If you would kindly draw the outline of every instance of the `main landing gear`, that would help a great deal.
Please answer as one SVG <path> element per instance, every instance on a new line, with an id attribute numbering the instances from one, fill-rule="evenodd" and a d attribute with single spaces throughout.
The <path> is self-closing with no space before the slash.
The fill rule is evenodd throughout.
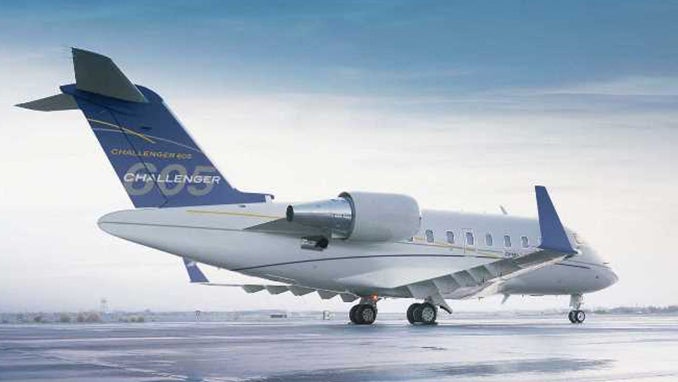
<path id="1" fill-rule="evenodd" d="M 350 308 L 349 317 L 352 323 L 358 325 L 370 325 L 375 322 L 377 315 L 377 301 L 380 299 L 376 296 L 362 297 L 360 303 Z M 407 319 L 411 324 L 430 325 L 435 325 L 438 312 L 438 305 L 433 301 L 428 299 L 422 303 L 415 303 L 410 306 L 407 311 Z M 439 307 L 451 314 L 451 310 L 445 305 Z"/>
<path id="2" fill-rule="evenodd" d="M 370 325 L 374 323 L 376 319 L 377 315 L 377 308 L 376 303 L 377 299 L 373 298 L 362 298 L 359 304 L 355 305 L 350 309 L 349 316 L 351 322 L 357 325 Z"/>
<path id="3" fill-rule="evenodd" d="M 568 314 L 569 321 L 573 324 L 580 324 L 584 322 L 586 318 L 586 315 L 584 311 L 580 309 L 583 302 L 583 295 L 579 294 L 572 294 L 570 301 L 570 305 L 572 309 Z"/>
<path id="4" fill-rule="evenodd" d="M 579 324 L 583 323 L 586 317 L 586 315 L 584 311 L 580 310 L 573 310 L 569 312 L 568 317 L 571 323 L 575 324 Z"/>
<path id="5" fill-rule="evenodd" d="M 415 303 L 410 305 L 407 311 L 407 318 L 411 325 L 412 324 L 432 325 L 436 323 L 437 313 L 437 307 L 432 304 L 428 302 L 422 303 Z"/>

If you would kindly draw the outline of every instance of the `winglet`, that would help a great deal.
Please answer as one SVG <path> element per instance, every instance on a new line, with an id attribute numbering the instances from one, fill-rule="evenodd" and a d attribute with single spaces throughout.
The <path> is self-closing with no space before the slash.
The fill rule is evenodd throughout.
<path id="1" fill-rule="evenodd" d="M 208 283 L 209 281 L 203 273 L 199 268 L 196 262 L 186 258 L 183 258 L 184 263 L 191 283 Z"/>
<path id="2" fill-rule="evenodd" d="M 535 186 L 536 197 L 541 235 L 542 241 L 539 248 L 546 250 L 551 250 L 563 253 L 572 254 L 577 253 L 572 247 L 565 230 L 561 222 L 547 191 L 544 186 Z"/>

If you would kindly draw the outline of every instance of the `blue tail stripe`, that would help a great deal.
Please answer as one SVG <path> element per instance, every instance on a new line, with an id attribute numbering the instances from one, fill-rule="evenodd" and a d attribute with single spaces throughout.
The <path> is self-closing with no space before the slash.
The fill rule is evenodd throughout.
<path id="1" fill-rule="evenodd" d="M 535 188 L 540 228 L 542 241 L 539 247 L 546 250 L 550 250 L 570 254 L 577 253 L 572 247 L 567 235 L 553 204 L 545 187 L 541 186 L 536 186 Z"/>
<path id="2" fill-rule="evenodd" d="M 75 85 L 66 85 L 61 87 L 62 92 L 73 96 L 89 123 L 135 207 L 166 207 L 266 202 L 267 194 L 240 192 L 231 186 L 174 117 L 157 94 L 142 86 L 136 86 L 149 102 L 141 103 L 124 101 L 109 97 L 78 90 Z"/>

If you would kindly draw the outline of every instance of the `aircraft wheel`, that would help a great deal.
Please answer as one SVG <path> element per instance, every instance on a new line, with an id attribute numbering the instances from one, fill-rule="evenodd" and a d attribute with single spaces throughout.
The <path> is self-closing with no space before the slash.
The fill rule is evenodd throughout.
<path id="1" fill-rule="evenodd" d="M 574 310 L 569 312 L 568 317 L 571 323 L 575 324 L 579 324 L 584 322 L 586 318 L 586 315 L 584 311 L 580 310 Z"/>
<path id="2" fill-rule="evenodd" d="M 350 309 L 349 314 L 350 321 L 354 324 L 360 324 L 360 323 L 356 314 L 357 311 L 360 306 L 361 305 L 355 305 Z"/>
<path id="3" fill-rule="evenodd" d="M 369 304 L 360 304 L 355 312 L 355 316 L 358 322 L 358 324 L 369 325 L 373 324 L 375 322 L 377 314 L 376 308 Z"/>
<path id="4" fill-rule="evenodd" d="M 435 306 L 429 303 L 423 303 L 418 308 L 414 310 L 414 317 L 416 321 L 421 323 L 424 325 L 430 325 L 435 324 L 437 316 L 437 310 Z"/>
<path id="5" fill-rule="evenodd" d="M 415 310 L 419 308 L 422 305 L 419 303 L 413 303 L 408 307 L 406 315 L 408 320 L 410 324 L 415 324 L 417 321 L 414 314 Z"/>
<path id="6" fill-rule="evenodd" d="M 577 310 L 573 315 L 574 318 L 576 323 L 582 323 L 585 321 L 586 317 L 586 316 L 585 312 L 581 310 Z"/>

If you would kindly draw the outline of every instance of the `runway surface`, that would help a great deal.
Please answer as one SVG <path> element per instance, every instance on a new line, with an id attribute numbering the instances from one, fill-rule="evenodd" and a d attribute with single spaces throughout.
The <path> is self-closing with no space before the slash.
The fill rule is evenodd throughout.
<path id="1" fill-rule="evenodd" d="M 678 317 L 620 317 L 591 315 L 584 325 L 571 325 L 562 317 L 495 318 L 487 317 L 448 320 L 435 327 L 413 327 L 400 320 L 382 320 L 372 327 L 348 325 L 341 319 L 330 321 L 274 321 L 262 322 L 103 324 L 48 324 L 0 325 L 0 380 L 15 381 L 67 380 L 72 381 L 244 381 L 479 381 L 678 381 Z"/>

